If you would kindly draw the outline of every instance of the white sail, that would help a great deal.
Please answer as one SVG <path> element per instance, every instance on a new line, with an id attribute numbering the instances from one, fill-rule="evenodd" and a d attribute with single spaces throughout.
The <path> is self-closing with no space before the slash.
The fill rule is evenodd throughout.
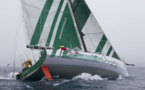
<path id="1" fill-rule="evenodd" d="M 42 10 L 46 1 L 47 0 L 21 0 L 21 4 L 23 11 L 23 16 L 26 28 L 28 38 L 29 42 L 31 41 L 33 33 L 37 24 L 39 18 Z"/>
<path id="2" fill-rule="evenodd" d="M 24 18 L 26 25 L 27 32 L 30 43 L 30 45 L 33 45 L 46 46 L 58 48 L 60 45 L 64 45 L 69 48 L 73 48 L 78 47 L 82 49 L 83 51 L 82 43 L 80 39 L 78 32 L 78 31 L 83 33 L 85 35 L 81 39 L 84 40 L 84 48 L 85 48 L 90 52 L 97 52 L 105 54 L 103 55 L 111 56 L 115 57 L 119 59 L 119 58 L 108 39 L 107 38 L 102 29 L 98 23 L 96 18 L 94 14 L 95 10 L 91 5 L 92 1 L 88 0 L 71 0 L 72 8 L 69 5 L 69 4 L 68 0 L 21 0 L 22 4 Z M 74 13 L 74 17 L 72 13 Z M 79 35 L 82 37 L 81 34 Z"/>
<path id="3" fill-rule="evenodd" d="M 70 6 L 69 5 L 69 1 L 67 0 L 21 0 L 23 10 L 24 18 L 26 25 L 27 33 L 29 38 L 30 44 L 31 45 L 46 46 L 58 48 L 61 45 L 63 45 L 69 48 L 73 48 L 77 47 L 81 49 L 83 49 L 82 45 L 81 44 L 81 40 L 79 39 L 79 35 L 77 30 L 76 25 L 73 19 Z"/>
<path id="4" fill-rule="evenodd" d="M 74 7 L 77 20 L 82 32 L 83 32 L 84 36 L 84 40 L 88 51 L 91 52 L 96 52 L 103 53 L 103 54 L 108 56 L 112 56 L 119 59 L 119 57 L 113 48 L 110 42 L 107 38 L 101 27 L 98 22 L 95 16 L 98 16 L 93 12 L 96 12 L 94 7 L 96 6 L 91 6 L 93 5 L 91 4 L 96 2 L 93 0 L 74 0 Z"/>

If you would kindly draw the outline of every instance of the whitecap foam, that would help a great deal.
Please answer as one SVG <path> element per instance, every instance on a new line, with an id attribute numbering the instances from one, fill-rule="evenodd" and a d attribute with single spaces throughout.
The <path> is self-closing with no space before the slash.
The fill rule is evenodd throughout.
<path id="1" fill-rule="evenodd" d="M 24 82 L 25 87 L 29 89 L 34 89 L 32 86 L 28 85 L 25 83 Z"/>
<path id="2" fill-rule="evenodd" d="M 125 79 L 122 75 L 118 75 L 120 76 L 116 79 L 119 80 L 124 80 Z"/>
<path id="3" fill-rule="evenodd" d="M 0 79 L 3 80 L 9 80 L 11 78 L 5 77 L 0 76 Z"/>
<path id="4" fill-rule="evenodd" d="M 10 72 L 8 76 L 10 78 L 16 80 L 16 75 L 19 73 L 17 72 Z"/>
<path id="5" fill-rule="evenodd" d="M 74 80 L 78 79 L 87 80 L 103 80 L 103 78 L 102 78 L 98 75 L 92 75 L 88 73 L 82 73 L 82 74 L 77 76 L 72 79 Z"/>
<path id="6" fill-rule="evenodd" d="M 16 74 L 17 76 L 18 72 L 9 72 L 11 73 L 7 73 L 9 74 L 5 76 L 0 76 L 0 79 L 7 80 L 16 80 Z"/>
<path id="7" fill-rule="evenodd" d="M 64 80 L 58 83 L 54 83 L 53 86 L 58 86 L 67 82 L 72 81 L 70 80 Z"/>

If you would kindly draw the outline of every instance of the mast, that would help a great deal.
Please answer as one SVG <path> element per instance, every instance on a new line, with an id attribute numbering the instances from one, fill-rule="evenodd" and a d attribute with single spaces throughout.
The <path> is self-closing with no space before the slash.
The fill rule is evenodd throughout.
<path id="1" fill-rule="evenodd" d="M 75 12 L 75 8 L 74 10 L 72 4 L 71 0 L 68 0 L 69 5 L 70 3 L 70 8 L 74 17 L 77 28 L 78 31 L 83 45 L 85 53 L 86 51 L 87 53 L 87 50 L 83 36 L 84 37 L 85 36 L 81 31 L 80 26 L 79 28 L 78 22 L 76 18 L 76 14 L 73 12 Z M 79 3 L 81 1 L 77 2 Z M 78 6 L 78 3 L 77 5 Z M 77 8 L 77 7 L 76 6 L 76 8 Z"/>

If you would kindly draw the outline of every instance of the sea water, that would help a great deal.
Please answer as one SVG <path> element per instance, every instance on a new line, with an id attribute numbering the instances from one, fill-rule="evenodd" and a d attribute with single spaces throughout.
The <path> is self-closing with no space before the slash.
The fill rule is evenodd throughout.
<path id="1" fill-rule="evenodd" d="M 35 82 L 32 82 L 18 81 L 13 78 L 10 77 L 12 77 L 12 73 L 7 72 L 6 69 L 7 68 L 0 68 L 0 90 L 145 90 L 145 67 L 128 67 L 128 69 L 130 76 L 128 77 L 121 77 L 121 76 L 116 80 L 110 80 L 102 78 L 98 75 L 92 75 L 88 73 L 83 73 L 71 79 L 58 79 L 52 82 L 50 81 L 48 81 L 44 78 L 43 80 Z"/>

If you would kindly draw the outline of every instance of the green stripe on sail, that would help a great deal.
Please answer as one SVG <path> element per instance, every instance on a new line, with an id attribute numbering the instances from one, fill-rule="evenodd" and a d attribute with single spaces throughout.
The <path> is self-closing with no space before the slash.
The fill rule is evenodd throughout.
<path id="1" fill-rule="evenodd" d="M 111 47 L 113 46 L 111 46 L 108 51 L 107 54 L 107 56 L 109 56 L 113 48 Z"/>
<path id="2" fill-rule="evenodd" d="M 86 4 L 84 0 L 80 0 L 79 3 L 80 4 L 76 7 L 73 8 L 76 8 L 75 13 L 76 17 L 80 30 L 82 30 L 85 24 L 89 17 L 91 12 Z M 75 2 L 74 2 L 74 6 L 77 6 L 75 4 L 76 4 L 78 0 Z"/>
<path id="3" fill-rule="evenodd" d="M 115 59 L 119 59 L 119 57 L 115 51 L 112 57 L 117 58 Z"/>
<path id="4" fill-rule="evenodd" d="M 73 3 L 73 8 L 74 10 L 78 7 L 76 6 L 79 5 L 79 1 L 81 0 L 73 0 L 75 1 L 71 3 Z"/>
<path id="5" fill-rule="evenodd" d="M 73 20 L 71 14 L 68 4 L 66 6 L 60 22 L 59 24 L 59 28 L 58 26 L 57 32 L 53 46 L 54 48 L 58 48 L 62 45 L 63 45 L 68 48 L 77 48 L 75 47 L 81 48 L 79 40 L 77 35 L 76 28 L 75 28 Z"/>
<path id="6" fill-rule="evenodd" d="M 59 26 L 57 30 L 55 40 L 53 44 L 53 45 L 54 48 L 58 48 L 62 45 L 66 47 L 67 48 L 75 48 L 77 47 L 81 49 L 80 43 L 77 35 L 76 28 L 75 28 L 73 20 L 71 14 L 68 4 L 67 4 L 64 10 L 61 20 L 59 24 Z M 53 57 L 56 53 L 56 51 L 53 51 L 52 55 Z M 65 54 L 67 53 L 63 53 L 63 55 Z"/>
<path id="7" fill-rule="evenodd" d="M 55 16 L 55 17 L 52 24 L 49 35 L 48 34 L 48 38 L 47 41 L 46 46 L 49 46 L 53 32 L 54 29 L 58 18 L 59 14 L 63 12 L 60 12 L 61 8 L 63 4 L 64 0 L 61 0 L 61 1 L 58 8 L 56 13 Z"/>
<path id="8" fill-rule="evenodd" d="M 102 52 L 103 47 L 104 49 L 105 44 L 107 41 L 107 39 L 105 35 L 104 34 L 96 50 L 96 52 Z"/>
<path id="9" fill-rule="evenodd" d="M 30 43 L 30 45 L 34 45 L 38 44 L 42 31 L 47 18 L 49 12 L 51 7 L 54 0 L 47 0 L 44 6 L 38 21 L 33 35 L 32 39 Z"/>

